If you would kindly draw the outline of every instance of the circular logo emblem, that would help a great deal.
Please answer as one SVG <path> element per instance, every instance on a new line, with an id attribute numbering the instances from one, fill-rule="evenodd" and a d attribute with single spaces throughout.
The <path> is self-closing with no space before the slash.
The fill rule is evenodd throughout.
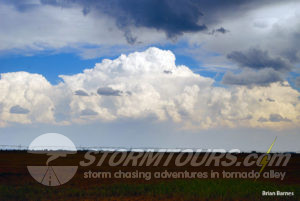
<path id="1" fill-rule="evenodd" d="M 65 136 L 61 134 L 55 133 L 48 133 L 39 136 L 33 140 L 28 149 L 28 153 L 37 154 L 43 154 L 48 156 L 48 159 L 43 166 L 27 166 L 28 171 L 35 180 L 40 183 L 47 186 L 58 186 L 63 184 L 67 182 L 72 179 L 76 172 L 77 172 L 78 166 L 54 166 L 49 163 L 61 157 L 67 157 L 67 155 L 77 153 L 76 147 L 70 139 Z"/>

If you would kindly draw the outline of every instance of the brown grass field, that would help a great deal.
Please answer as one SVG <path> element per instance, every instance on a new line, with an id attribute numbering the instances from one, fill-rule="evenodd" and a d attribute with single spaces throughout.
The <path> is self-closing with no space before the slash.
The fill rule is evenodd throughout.
<path id="1" fill-rule="evenodd" d="M 174 161 L 176 157 L 173 157 L 168 166 L 159 165 L 146 167 L 146 165 L 135 167 L 131 165 L 125 167 L 120 165 L 113 167 L 109 166 L 107 160 L 100 166 L 95 166 L 103 153 L 96 155 L 96 162 L 92 165 L 85 167 L 79 166 L 77 172 L 73 178 L 65 184 L 58 186 L 44 186 L 33 179 L 27 170 L 27 166 L 45 166 L 45 163 L 49 156 L 42 154 L 31 154 L 24 151 L 0 151 L 0 201 L 13 200 L 18 200 L 22 201 L 31 200 L 107 200 L 250 200 L 300 200 L 300 155 L 293 153 L 287 167 L 278 166 L 280 167 L 266 166 L 263 172 L 267 172 L 271 170 L 286 172 L 286 176 L 283 180 L 266 178 L 252 179 L 230 178 L 195 178 L 191 179 L 173 178 L 151 178 L 150 180 L 130 178 L 132 179 L 108 178 L 84 178 L 84 173 L 90 170 L 93 172 L 111 172 L 112 174 L 120 170 L 123 172 L 131 172 L 135 171 L 144 172 L 162 172 L 166 170 L 170 172 L 207 172 L 214 171 L 219 172 L 222 176 L 222 171 L 231 172 L 259 172 L 261 167 L 255 165 L 248 167 L 242 166 L 218 167 L 214 165 L 194 167 L 190 165 L 185 165 L 181 167 L 176 167 Z M 84 160 L 85 151 L 81 151 L 63 158 L 62 157 L 50 162 L 51 166 L 61 165 L 70 166 L 78 166 L 79 162 Z M 262 196 L 262 191 L 270 191 L 293 192 L 294 196 Z M 238 161 L 242 161 L 248 154 L 237 154 Z M 163 162 L 168 156 L 168 154 L 163 157 Z"/>

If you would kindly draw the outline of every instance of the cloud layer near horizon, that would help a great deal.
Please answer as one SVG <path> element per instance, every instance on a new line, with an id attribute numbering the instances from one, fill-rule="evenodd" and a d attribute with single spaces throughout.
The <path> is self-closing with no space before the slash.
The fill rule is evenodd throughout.
<path id="1" fill-rule="evenodd" d="M 205 129 L 215 127 L 264 127 L 273 128 L 296 127 L 300 124 L 300 106 L 299 99 L 300 93 L 292 88 L 287 82 L 278 81 L 266 86 L 256 86 L 252 87 L 242 86 L 226 88 L 213 86 L 215 80 L 193 73 L 186 65 L 175 66 L 175 56 L 171 51 L 161 50 L 157 48 L 150 48 L 143 52 L 137 52 L 127 55 L 122 55 L 114 60 L 105 59 L 101 63 L 97 63 L 94 68 L 85 70 L 81 73 L 67 76 L 61 74 L 63 81 L 57 85 L 51 85 L 42 75 L 25 72 L 14 72 L 1 74 L 0 85 L 0 126 L 5 127 L 13 123 L 32 124 L 38 123 L 55 124 L 78 124 L 101 121 L 117 121 L 124 118 L 135 119 L 149 119 L 149 121 L 170 121 L 180 124 L 182 128 L 193 129 Z"/>

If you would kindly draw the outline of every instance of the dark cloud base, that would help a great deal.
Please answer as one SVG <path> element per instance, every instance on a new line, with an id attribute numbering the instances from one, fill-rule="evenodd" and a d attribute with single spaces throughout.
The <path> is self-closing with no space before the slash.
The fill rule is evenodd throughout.
<path id="1" fill-rule="evenodd" d="M 16 105 L 10 108 L 10 113 L 15 114 L 28 114 L 30 111 L 29 110 L 18 105 Z"/>
<path id="2" fill-rule="evenodd" d="M 271 83 L 276 82 L 283 81 L 282 74 L 270 68 L 269 68 L 258 71 L 250 70 L 242 71 L 242 73 L 236 74 L 235 74 L 231 72 L 227 72 L 223 77 L 222 82 L 223 84 L 234 85 L 241 85 L 252 86 L 256 85 L 263 86 L 267 86 Z"/>
<path id="3" fill-rule="evenodd" d="M 271 68 L 277 71 L 281 71 L 283 72 L 290 71 L 292 67 L 290 63 L 289 63 L 284 59 L 278 56 L 279 57 L 271 57 L 268 52 L 269 51 L 263 51 L 259 49 L 253 48 L 252 48 L 245 52 L 237 51 L 235 51 L 227 55 L 227 58 L 238 64 L 239 66 L 244 67 L 255 69 L 257 70 L 267 68 Z"/>

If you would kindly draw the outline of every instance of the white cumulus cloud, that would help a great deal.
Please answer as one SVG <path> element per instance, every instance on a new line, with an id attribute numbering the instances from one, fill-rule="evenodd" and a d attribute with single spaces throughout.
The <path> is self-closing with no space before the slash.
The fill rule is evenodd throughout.
<path id="1" fill-rule="evenodd" d="M 117 121 L 123 118 L 139 119 L 148 118 L 157 121 L 172 121 L 186 128 L 205 129 L 215 127 L 260 127 L 281 128 L 299 125 L 300 106 L 299 101 L 299 92 L 291 88 L 287 82 L 279 82 L 273 83 L 268 86 L 256 86 L 252 87 L 242 86 L 234 86 L 227 88 L 215 87 L 213 79 L 204 77 L 191 71 L 187 66 L 175 64 L 175 55 L 170 51 L 150 48 L 143 52 L 137 52 L 127 55 L 122 55 L 114 60 L 105 59 L 101 63 L 97 63 L 94 68 L 85 70 L 81 73 L 67 76 L 61 74 L 63 81 L 57 85 L 52 85 L 41 75 L 23 72 L 5 73 L 1 75 L 0 86 L 0 117 L 1 115 L 0 126 L 5 126 L 12 122 L 23 123 L 44 123 L 61 124 L 84 123 L 99 121 Z M 21 114 L 11 113 L 10 108 L 17 106 L 26 109 L 26 113 Z M 261 121 L 267 119 L 274 114 L 290 121 Z"/>
<path id="2" fill-rule="evenodd" d="M 51 98 L 51 91 L 53 87 L 42 75 L 36 74 L 32 74 L 25 72 L 14 72 L 12 73 L 5 73 L 1 74 L 0 85 L 0 102 L 2 106 L 2 111 L 0 115 L 1 119 L 2 125 L 6 122 L 30 123 L 35 122 L 44 122 L 48 123 L 53 121 L 53 115 L 52 108 L 54 108 L 54 104 Z"/>

